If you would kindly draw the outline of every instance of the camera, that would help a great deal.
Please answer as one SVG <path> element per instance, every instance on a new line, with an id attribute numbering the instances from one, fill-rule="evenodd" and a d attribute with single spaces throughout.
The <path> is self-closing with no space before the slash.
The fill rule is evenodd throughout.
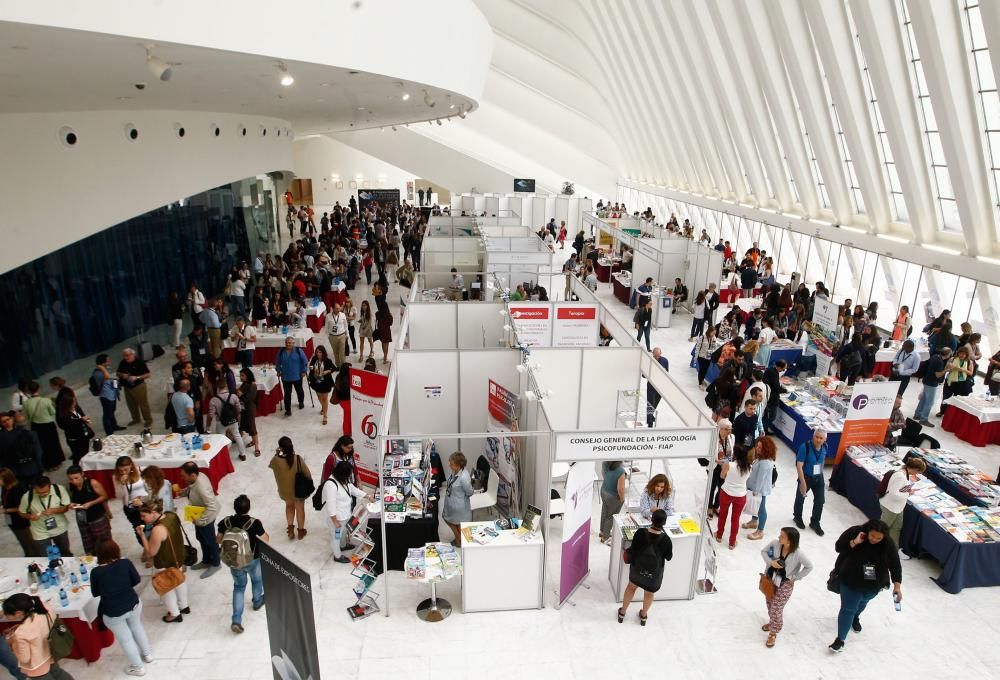
<path id="1" fill-rule="evenodd" d="M 143 82 L 138 82 L 134 84 L 135 89 L 140 90 L 140 91 L 145 89 L 147 85 Z"/>

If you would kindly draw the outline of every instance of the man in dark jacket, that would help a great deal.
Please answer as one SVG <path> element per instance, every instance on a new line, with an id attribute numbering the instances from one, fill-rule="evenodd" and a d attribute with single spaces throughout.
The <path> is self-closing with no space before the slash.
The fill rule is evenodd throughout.
<path id="1" fill-rule="evenodd" d="M 646 304 L 637 311 L 634 317 L 634 321 L 637 332 L 637 340 L 641 341 L 644 337 L 647 351 L 650 351 L 650 342 L 649 335 L 651 326 L 652 314 L 652 300 L 647 297 Z"/>
<path id="2" fill-rule="evenodd" d="M 745 262 L 740 272 L 740 276 L 742 293 L 742 297 L 749 298 L 753 296 L 753 291 L 757 283 L 757 273 L 751 262 Z"/>
<path id="3" fill-rule="evenodd" d="M 769 431 L 773 428 L 773 424 L 777 409 L 780 402 L 780 395 L 788 391 L 780 384 L 780 379 L 787 369 L 787 363 L 783 360 L 778 360 L 773 366 L 769 367 L 764 371 L 762 380 L 769 387 L 769 394 L 764 416 L 765 431 Z"/>
<path id="4" fill-rule="evenodd" d="M 29 484 L 43 472 L 42 463 L 42 450 L 36 433 L 25 427 L 15 427 L 15 412 L 5 412 L 0 415 L 0 467 L 10 468 L 20 483 Z"/>

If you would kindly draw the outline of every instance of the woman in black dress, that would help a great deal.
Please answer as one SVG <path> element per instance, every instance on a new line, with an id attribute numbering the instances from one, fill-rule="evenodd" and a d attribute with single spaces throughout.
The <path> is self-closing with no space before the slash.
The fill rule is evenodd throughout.
<path id="1" fill-rule="evenodd" d="M 63 387 L 59 392 L 56 402 L 57 413 L 56 417 L 58 425 L 63 431 L 71 452 L 72 465 L 79 465 L 81 459 L 88 453 L 91 439 L 96 435 L 90 425 L 90 418 L 86 416 L 79 406 L 75 393 L 71 388 Z"/>
<path id="2" fill-rule="evenodd" d="M 648 618 L 648 613 L 656 593 L 662 585 L 665 561 L 672 559 L 672 542 L 663 530 L 667 517 L 666 511 L 657 508 L 651 515 L 651 527 L 638 529 L 627 551 L 630 566 L 629 581 L 624 593 L 622 606 L 617 613 L 618 622 L 622 623 L 637 589 L 644 589 L 643 604 L 639 614 L 640 624 L 645 626 Z"/>
<path id="3" fill-rule="evenodd" d="M 393 318 L 389 310 L 387 305 L 382 305 L 377 311 L 375 321 L 376 319 L 375 337 L 380 340 L 383 351 L 383 363 L 388 365 L 388 355 L 389 345 L 392 341 L 391 327 L 393 322 Z"/>
<path id="4" fill-rule="evenodd" d="M 261 456 L 255 419 L 257 406 L 257 387 L 254 375 L 250 368 L 242 368 L 239 374 L 241 383 L 238 390 L 241 407 L 239 430 L 251 435 L 255 458 Z"/>
<path id="5" fill-rule="evenodd" d="M 321 406 L 322 425 L 327 425 L 327 414 L 329 406 L 329 395 L 333 388 L 333 374 L 335 367 L 333 362 L 328 356 L 325 346 L 319 345 L 315 350 L 314 354 L 309 363 L 308 382 L 311 389 L 317 393 Z"/>

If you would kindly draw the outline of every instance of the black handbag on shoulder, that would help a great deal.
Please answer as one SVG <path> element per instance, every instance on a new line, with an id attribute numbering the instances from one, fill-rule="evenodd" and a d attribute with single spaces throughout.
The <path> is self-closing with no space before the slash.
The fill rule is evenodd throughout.
<path id="1" fill-rule="evenodd" d="M 294 494 L 297 499 L 304 499 L 309 497 L 315 492 L 315 485 L 313 479 L 309 476 L 302 472 L 300 463 L 301 458 L 297 456 L 296 463 L 296 472 L 294 480 Z"/>

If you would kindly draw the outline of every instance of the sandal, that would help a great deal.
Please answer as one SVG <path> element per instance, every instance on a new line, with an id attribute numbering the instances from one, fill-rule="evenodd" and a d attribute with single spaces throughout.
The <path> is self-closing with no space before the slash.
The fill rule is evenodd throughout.
<path id="1" fill-rule="evenodd" d="M 640 623 L 641 626 L 645 626 L 647 622 L 648 618 L 648 614 L 645 614 L 640 611 L 639 615 Z"/>
<path id="2" fill-rule="evenodd" d="M 743 529 L 756 529 L 757 527 L 757 521 L 755 520 L 751 520 L 741 525 Z"/>
<path id="3" fill-rule="evenodd" d="M 255 450 L 254 456 L 256 457 L 260 457 L 261 455 L 260 451 L 256 449 Z"/>
<path id="4" fill-rule="evenodd" d="M 303 528 L 301 528 L 297 530 L 297 537 L 299 540 L 303 539 L 306 535 L 307 534 L 307 530 Z"/>
<path id="5" fill-rule="evenodd" d="M 768 636 L 766 643 L 766 647 L 771 648 L 775 646 L 776 640 L 776 634 L 772 632 Z"/>
<path id="6" fill-rule="evenodd" d="M 327 425 L 327 423 L 328 421 L 326 416 L 323 416 L 322 421 L 322 425 Z"/>
<path id="7" fill-rule="evenodd" d="M 622 623 L 624 621 L 625 613 L 622 609 L 618 609 L 617 614 L 617 619 L 618 623 Z"/>
<path id="8" fill-rule="evenodd" d="M 765 623 L 760 629 L 764 632 L 769 632 L 770 630 L 770 623 Z"/>
<path id="9" fill-rule="evenodd" d="M 290 538 L 294 538 L 295 534 L 295 532 L 294 525 L 288 525 L 287 530 L 287 536 Z"/>
<path id="10" fill-rule="evenodd" d="M 763 537 L 763 533 L 759 530 L 745 536 L 749 540 L 761 540 Z"/>

